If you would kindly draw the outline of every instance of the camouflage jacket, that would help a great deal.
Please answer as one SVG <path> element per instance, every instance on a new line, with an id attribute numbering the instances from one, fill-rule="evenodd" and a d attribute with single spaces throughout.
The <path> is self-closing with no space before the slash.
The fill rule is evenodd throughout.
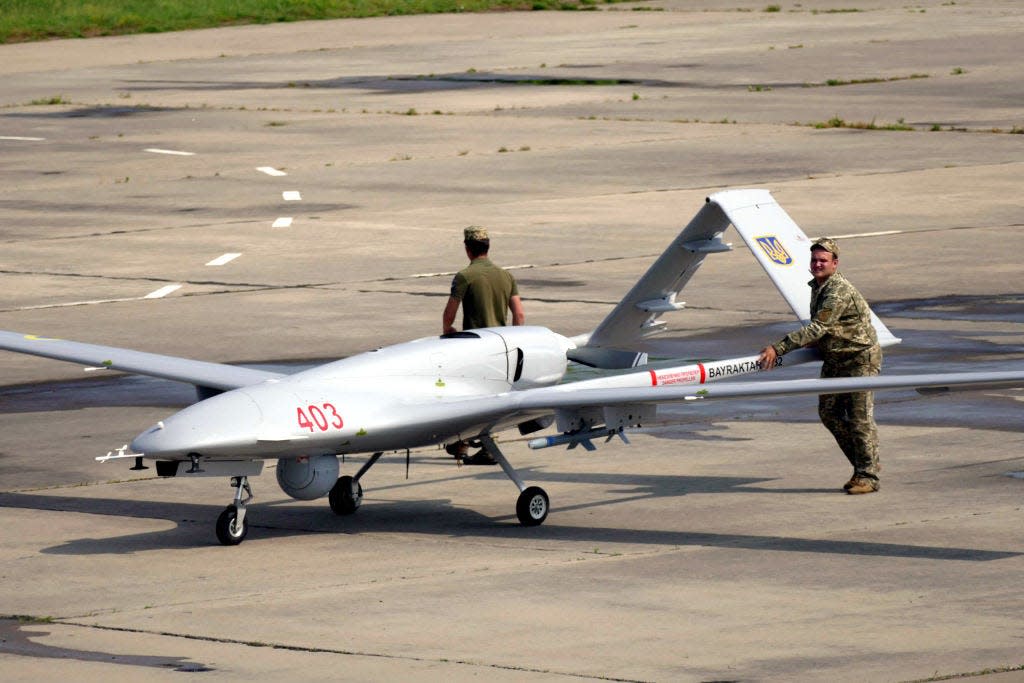
<path id="1" fill-rule="evenodd" d="M 878 347 L 877 334 L 871 322 L 870 311 L 865 299 L 843 275 L 836 272 L 820 286 L 813 280 L 808 283 L 812 289 L 810 308 L 811 323 L 789 334 L 773 346 L 780 355 L 810 344 L 816 344 L 825 359 L 838 362 L 855 357 L 863 351 Z"/>

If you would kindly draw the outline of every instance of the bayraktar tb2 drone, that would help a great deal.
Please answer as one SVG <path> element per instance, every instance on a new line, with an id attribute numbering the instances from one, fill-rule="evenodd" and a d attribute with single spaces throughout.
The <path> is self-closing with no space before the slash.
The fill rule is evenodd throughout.
<path id="1" fill-rule="evenodd" d="M 810 292 L 807 286 L 810 240 L 765 190 L 732 190 L 711 195 L 704 206 L 607 317 L 590 334 L 570 339 L 540 326 L 477 329 L 390 346 L 326 364 L 291 375 L 10 332 L 0 332 L 1 349 L 194 384 L 200 400 L 136 436 L 129 445 L 98 460 L 129 458 L 141 469 L 144 460 L 156 461 L 157 475 L 171 477 L 228 476 L 235 490 L 234 501 L 219 515 L 215 532 L 223 545 L 241 544 L 248 532 L 247 504 L 253 499 L 248 478 L 260 474 L 265 460 L 277 459 L 276 477 L 285 494 L 304 501 L 328 496 L 332 511 L 353 514 L 363 499 L 361 479 L 384 453 L 478 440 L 520 490 L 516 514 L 524 526 L 541 525 L 550 510 L 547 492 L 523 482 L 494 441 L 494 434 L 512 428 L 526 435 L 554 425 L 558 434 L 529 441 L 532 448 L 566 445 L 592 449 L 594 439 L 626 436 L 623 430 L 652 422 L 658 403 L 926 387 L 966 388 L 1024 385 L 1024 372 L 985 372 L 772 381 L 717 382 L 759 370 L 756 356 L 654 369 L 646 367 L 647 355 L 630 349 L 665 326 L 660 316 L 684 307 L 675 299 L 708 255 L 731 250 L 721 237 L 733 225 L 802 323 L 808 322 Z M 570 361 L 617 372 L 603 377 L 563 383 Z M 339 455 L 371 454 L 354 476 L 340 476 Z M 787 365 L 820 359 L 813 349 L 803 349 L 785 356 Z M 899 342 L 873 314 L 881 345 Z"/>

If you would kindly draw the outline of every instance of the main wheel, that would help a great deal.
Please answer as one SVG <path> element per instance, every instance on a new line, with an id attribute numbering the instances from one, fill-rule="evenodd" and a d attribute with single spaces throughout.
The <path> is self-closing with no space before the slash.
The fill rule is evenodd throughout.
<path id="1" fill-rule="evenodd" d="M 523 526 L 536 526 L 542 524 L 546 519 L 549 509 L 549 497 L 541 487 L 532 486 L 525 489 L 519 496 L 516 507 L 517 517 Z"/>
<path id="2" fill-rule="evenodd" d="M 339 515 L 351 515 L 360 507 L 363 497 L 363 491 L 360 483 L 350 476 L 339 477 L 329 494 L 329 501 L 332 511 Z"/>
<path id="3" fill-rule="evenodd" d="M 247 517 L 243 517 L 241 523 L 238 522 L 238 512 L 235 505 L 228 505 L 219 516 L 216 525 L 216 534 L 221 544 L 230 546 L 240 544 L 246 537 L 248 530 L 248 522 Z"/>

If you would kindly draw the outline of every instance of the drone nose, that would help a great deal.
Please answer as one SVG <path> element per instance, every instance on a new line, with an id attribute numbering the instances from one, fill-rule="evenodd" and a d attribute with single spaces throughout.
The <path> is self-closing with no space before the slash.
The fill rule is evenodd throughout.
<path id="1" fill-rule="evenodd" d="M 209 456 L 226 457 L 242 455 L 255 444 L 262 420 L 262 414 L 258 405 L 247 393 L 241 390 L 234 390 L 213 397 L 192 405 L 173 415 L 137 436 L 131 443 L 132 450 L 150 457 L 168 457 L 181 458 L 193 453 Z"/>

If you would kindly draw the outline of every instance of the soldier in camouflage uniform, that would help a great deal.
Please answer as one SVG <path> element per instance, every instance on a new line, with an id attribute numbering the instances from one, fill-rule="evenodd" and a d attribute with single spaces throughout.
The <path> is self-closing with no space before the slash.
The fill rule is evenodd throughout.
<path id="1" fill-rule="evenodd" d="M 811 245 L 811 272 L 814 278 L 809 284 L 812 290 L 810 309 L 811 322 L 762 350 L 760 360 L 762 369 L 772 369 L 780 356 L 804 346 L 816 346 L 823 356 L 822 377 L 854 377 L 878 375 L 881 368 L 882 356 L 868 306 L 863 297 L 843 275 L 838 272 L 839 248 L 833 239 L 820 238 Z M 844 394 L 824 394 L 819 397 L 819 415 L 822 422 L 832 434 L 854 469 L 853 475 L 843 488 L 848 494 L 863 494 L 877 491 L 879 487 L 879 472 L 877 428 L 873 416 L 873 392 L 856 392 Z"/>

